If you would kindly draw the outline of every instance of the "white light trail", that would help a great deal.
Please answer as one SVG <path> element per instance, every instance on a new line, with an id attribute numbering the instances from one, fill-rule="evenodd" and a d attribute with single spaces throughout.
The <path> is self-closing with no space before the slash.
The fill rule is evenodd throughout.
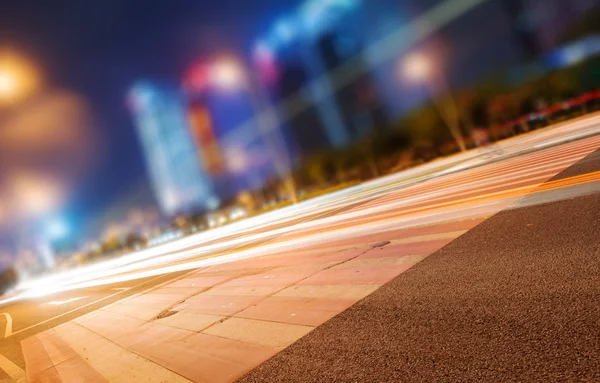
<path id="1" fill-rule="evenodd" d="M 547 147 L 597 133 L 600 117 L 596 115 L 551 129 L 537 131 L 498 144 L 503 154 L 494 159 L 505 159 L 482 169 L 480 175 L 462 181 L 461 174 L 455 167 L 459 164 L 468 164 L 468 168 L 489 164 L 490 160 L 475 150 L 443 159 L 395 174 L 377 179 L 258 216 L 239 221 L 226 226 L 203 232 L 165 244 L 101 263 L 21 283 L 17 295 L 0 302 L 4 304 L 14 300 L 99 284 L 112 283 L 221 263 L 263 255 L 286 247 L 303 246 L 330 241 L 363 232 L 376 232 L 418 225 L 450 217 L 469 217 L 467 211 L 436 212 L 410 218 L 394 219 L 390 222 L 385 219 L 372 224 L 364 224 L 360 221 L 371 215 L 384 214 L 421 202 L 434 202 L 452 195 L 458 197 L 473 190 L 483 193 L 494 185 L 517 183 L 519 178 L 526 179 L 533 177 L 541 182 L 576 160 L 581 154 L 569 154 L 567 149 L 555 148 L 554 155 L 560 154 L 560 159 L 547 164 L 542 163 L 547 157 L 544 153 L 536 154 L 539 162 L 508 173 L 493 175 L 493 168 L 510 167 L 516 160 L 511 158 L 518 154 L 531 151 L 534 146 Z M 364 207 L 358 211 L 351 210 L 332 216 L 306 221 L 309 217 L 370 200 L 388 194 L 393 191 L 401 191 L 399 197 L 386 203 Z M 257 246 L 256 242 L 266 242 L 286 234 L 314 230 L 323 227 L 323 232 L 316 236 L 305 236 L 281 243 L 266 243 Z M 413 192 L 411 188 L 426 180 L 447 176 L 444 180 Z M 338 224 L 356 222 L 356 226 L 337 230 L 328 230 Z M 592 151 L 595 145 L 593 139 L 584 149 Z M 234 250 L 253 243 L 255 247 L 248 249 Z"/>

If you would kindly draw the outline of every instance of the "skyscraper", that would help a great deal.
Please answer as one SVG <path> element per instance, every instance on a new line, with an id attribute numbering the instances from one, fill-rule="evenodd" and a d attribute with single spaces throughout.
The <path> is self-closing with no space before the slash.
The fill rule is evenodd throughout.
<path id="1" fill-rule="evenodd" d="M 322 122 L 318 113 L 311 100 L 307 99 L 305 93 L 300 91 L 307 81 L 307 74 L 300 62 L 287 59 L 281 63 L 281 78 L 276 85 L 277 99 L 282 103 L 283 107 L 281 112 L 290 129 L 291 136 L 294 141 L 293 148 L 296 153 L 301 157 L 308 155 L 314 152 L 328 147 L 327 143 L 328 139 L 325 133 Z M 295 104 L 290 104 L 289 97 L 296 97 L 296 103 L 310 105 L 304 111 L 294 113 Z"/>
<path id="2" fill-rule="evenodd" d="M 181 213 L 201 211 L 214 208 L 219 204 L 211 180 L 206 174 L 199 151 L 196 146 L 188 123 L 186 105 L 182 95 L 175 89 L 162 88 L 149 83 L 139 83 L 130 92 L 130 105 L 145 158 L 149 177 L 159 206 L 164 214 L 170 216 Z"/>
<path id="3" fill-rule="evenodd" d="M 351 140 L 359 138 L 366 133 L 376 128 L 383 128 L 387 123 L 387 118 L 383 112 L 378 92 L 369 72 L 368 64 L 360 54 L 361 50 L 356 38 L 346 31 L 335 31 L 333 29 L 320 36 L 317 42 L 317 51 L 321 58 L 327 73 L 332 73 L 346 63 L 352 62 L 353 70 L 362 73 L 353 81 L 337 90 L 333 95 L 341 118 Z M 328 81 L 333 81 L 332 75 L 328 75 Z M 335 88 L 334 83 L 331 88 Z"/>
<path id="4" fill-rule="evenodd" d="M 554 48 L 560 41 L 561 35 L 583 14 L 595 5 L 596 0 L 502 0 L 501 3 L 511 19 L 515 36 L 527 58 L 532 59 Z"/>
<path id="5" fill-rule="evenodd" d="M 359 0 L 305 0 L 298 8 L 279 19 L 255 47 L 258 57 L 269 58 L 268 63 L 277 63 L 277 71 L 263 65 L 264 78 L 270 77 L 270 88 L 274 89 L 282 109 L 283 119 L 288 125 L 300 156 L 319 149 L 344 148 L 376 127 L 384 127 L 387 121 L 379 95 L 377 84 L 372 80 L 370 64 L 364 59 L 359 42 L 364 41 L 364 36 L 355 30 L 363 25 L 356 21 L 362 19 L 361 10 L 366 2 Z"/>

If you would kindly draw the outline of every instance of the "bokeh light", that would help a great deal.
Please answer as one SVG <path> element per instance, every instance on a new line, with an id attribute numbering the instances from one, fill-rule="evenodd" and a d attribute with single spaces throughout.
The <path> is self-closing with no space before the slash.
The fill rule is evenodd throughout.
<path id="1" fill-rule="evenodd" d="M 23 100 L 32 94 L 35 90 L 39 88 L 39 77 L 36 70 L 28 60 L 18 55 L 11 52 L 0 52 L 0 103 L 7 104 L 13 104 Z"/>
<path id="2" fill-rule="evenodd" d="M 69 232 L 69 228 L 65 221 L 58 219 L 54 219 L 48 223 L 46 229 L 46 233 L 49 238 L 53 240 L 64 238 Z"/>
<path id="3" fill-rule="evenodd" d="M 426 79 L 430 77 L 432 73 L 432 64 L 429 58 L 425 55 L 421 53 L 413 53 L 405 58 L 401 63 L 401 76 L 408 79 L 412 81 L 421 81 Z"/>
<path id="4" fill-rule="evenodd" d="M 221 89 L 229 90 L 238 88 L 244 86 L 246 78 L 242 64 L 236 60 L 231 58 L 226 58 L 215 61 L 211 67 L 210 74 L 211 84 Z"/>
<path id="5" fill-rule="evenodd" d="M 36 217 L 49 212 L 59 207 L 65 197 L 65 192 L 61 183 L 57 180 L 52 178 L 34 174 L 20 173 L 10 179 L 12 186 L 12 193 L 15 204 L 19 213 L 27 217 Z"/>

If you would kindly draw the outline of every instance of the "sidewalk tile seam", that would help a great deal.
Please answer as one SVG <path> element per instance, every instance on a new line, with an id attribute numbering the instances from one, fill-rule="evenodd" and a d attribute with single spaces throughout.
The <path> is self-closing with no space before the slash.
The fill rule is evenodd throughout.
<path id="1" fill-rule="evenodd" d="M 171 310 L 177 306 L 183 304 L 188 300 L 209 291 L 215 287 L 217 287 L 230 281 L 238 278 L 237 274 L 236 276 L 232 276 L 231 278 L 227 278 L 220 282 L 212 286 L 205 288 L 201 289 L 203 290 L 192 294 L 184 299 L 169 306 L 160 312 Z M 151 320 L 154 321 L 159 318 L 155 318 Z M 252 274 L 250 275 L 254 275 L 256 274 Z"/>
<path id="2" fill-rule="evenodd" d="M 39 376 L 41 377 L 35 379 L 29 380 L 29 376 L 27 379 L 27 382 L 30 383 L 42 383 L 46 382 L 46 381 L 43 376 Z M 56 366 L 52 366 L 42 371 L 45 373 L 49 372 L 52 370 L 54 370 L 54 375 L 60 378 L 60 375 L 55 367 Z"/>
<path id="3" fill-rule="evenodd" d="M 218 338 L 230 341 L 235 341 L 243 343 L 254 346 L 259 346 L 274 349 L 278 351 L 273 355 L 275 355 L 299 340 L 305 336 L 309 334 L 317 328 L 315 326 L 301 325 L 270 321 L 248 318 L 231 318 L 227 319 L 244 319 L 264 322 L 278 324 L 284 324 L 294 326 L 310 328 L 310 330 L 306 334 L 299 338 L 295 340 L 291 343 L 285 346 L 274 346 L 251 342 L 234 338 L 227 337 L 225 336 L 212 333 L 201 332 L 197 334 L 199 334 Z"/>
<path id="4" fill-rule="evenodd" d="M 131 348 L 120 344 L 90 328 L 77 322 L 71 321 L 70 323 L 76 324 L 76 325 L 81 327 L 86 330 L 91 332 L 104 339 L 116 346 L 125 350 L 143 359 L 153 363 L 160 367 L 170 371 L 175 374 L 183 378 L 188 379 L 188 378 L 171 369 L 156 362 L 142 355 Z"/>
<path id="5" fill-rule="evenodd" d="M 333 267 L 351 260 L 355 259 L 371 250 L 373 248 L 369 248 L 368 250 L 357 255 L 351 258 L 329 266 L 323 269 L 318 270 L 293 284 L 284 287 L 280 289 L 275 291 L 269 295 L 264 297 L 256 302 L 252 305 L 239 310 L 217 322 L 205 328 L 202 332 L 208 330 L 214 326 L 221 323 L 230 318 L 234 317 L 238 314 L 252 307 L 254 307 L 265 300 L 274 296 L 278 293 L 288 288 L 296 285 L 304 280 L 313 276 L 325 270 L 327 270 Z M 274 323 L 280 323 L 279 321 Z"/>

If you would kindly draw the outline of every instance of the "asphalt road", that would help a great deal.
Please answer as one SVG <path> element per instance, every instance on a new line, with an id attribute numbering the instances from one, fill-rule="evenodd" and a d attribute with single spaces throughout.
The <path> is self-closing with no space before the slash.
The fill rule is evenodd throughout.
<path id="1" fill-rule="evenodd" d="M 600 382 L 600 345 L 598 339 L 600 319 L 600 193 L 537 205 L 539 196 L 528 197 L 479 225 L 289 347 L 239 380 L 240 383 L 261 382 L 425 382 Z M 596 152 L 553 179 L 560 180 L 600 170 L 600 152 Z"/>

